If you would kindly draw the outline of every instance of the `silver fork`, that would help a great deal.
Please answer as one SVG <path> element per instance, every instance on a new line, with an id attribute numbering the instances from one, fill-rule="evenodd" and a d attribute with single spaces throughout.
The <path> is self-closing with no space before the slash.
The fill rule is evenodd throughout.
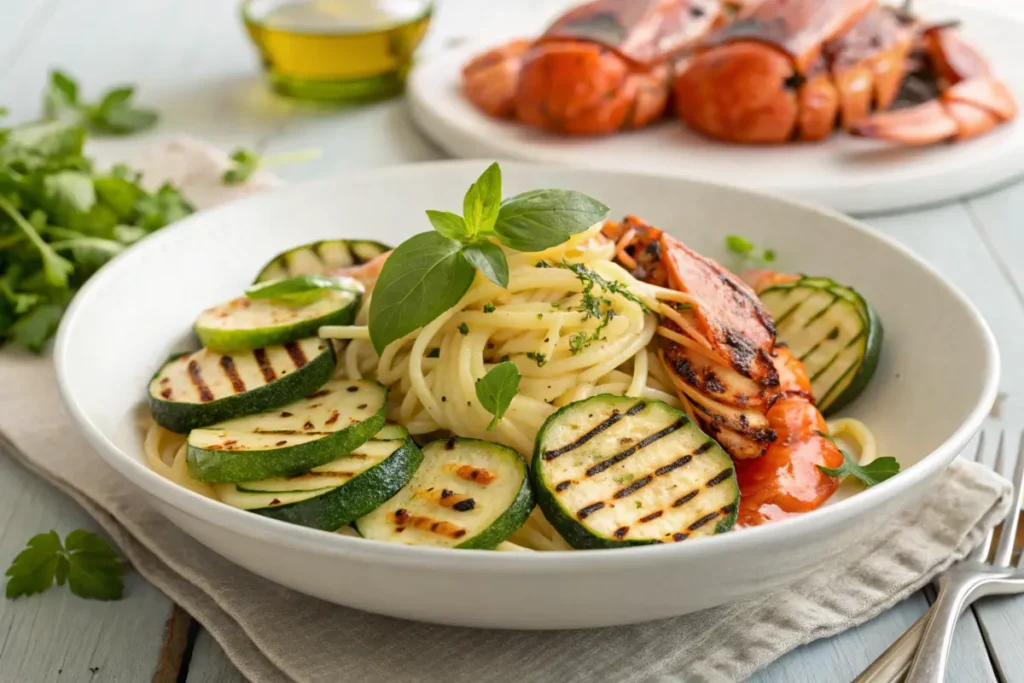
<path id="1" fill-rule="evenodd" d="M 1010 565 L 1020 509 L 1021 490 L 1024 483 L 1024 437 L 1022 437 L 1014 469 L 1012 506 L 1002 524 L 999 543 L 991 563 L 987 563 L 993 540 L 992 530 L 973 552 L 939 578 L 937 598 L 929 610 L 853 682 L 856 683 L 899 683 L 906 674 L 906 683 L 943 683 L 953 633 L 957 620 L 964 610 L 980 597 L 997 594 L 1011 594 L 1024 592 L 1024 572 Z M 999 473 L 1003 469 L 1005 457 L 1005 434 L 1000 432 L 994 469 Z M 980 462 L 984 451 L 984 433 L 980 433 L 974 461 Z"/>

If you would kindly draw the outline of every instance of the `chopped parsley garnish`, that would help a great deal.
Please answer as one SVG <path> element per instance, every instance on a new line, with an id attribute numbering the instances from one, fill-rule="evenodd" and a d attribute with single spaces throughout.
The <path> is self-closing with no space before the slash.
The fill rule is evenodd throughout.
<path id="1" fill-rule="evenodd" d="M 463 322 L 457 328 L 461 334 L 465 335 L 469 335 L 469 327 L 467 323 Z"/>
<path id="2" fill-rule="evenodd" d="M 547 359 L 546 354 L 543 353 L 533 352 L 526 353 L 527 358 L 533 360 L 537 363 L 538 367 L 543 367 L 547 363 Z"/>
<path id="3" fill-rule="evenodd" d="M 496 308 L 494 304 L 489 301 L 483 307 L 483 313 L 490 313 L 494 312 Z"/>

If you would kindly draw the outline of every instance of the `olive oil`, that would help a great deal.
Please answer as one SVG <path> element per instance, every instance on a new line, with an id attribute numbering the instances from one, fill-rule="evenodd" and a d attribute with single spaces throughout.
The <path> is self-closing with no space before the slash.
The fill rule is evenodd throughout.
<path id="1" fill-rule="evenodd" d="M 330 101 L 351 101 L 379 99 L 401 93 L 415 49 L 423 38 L 429 23 L 432 3 L 428 0 L 247 0 L 243 4 L 243 18 L 249 34 L 259 51 L 273 87 L 280 93 L 297 98 Z"/>

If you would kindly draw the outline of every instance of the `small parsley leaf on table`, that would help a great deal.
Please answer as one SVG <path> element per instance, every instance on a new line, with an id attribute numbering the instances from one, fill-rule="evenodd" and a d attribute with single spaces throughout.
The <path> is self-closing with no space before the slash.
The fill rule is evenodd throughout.
<path id="1" fill-rule="evenodd" d="M 7 571 L 6 598 L 11 599 L 40 593 L 50 588 L 55 581 L 60 586 L 67 584 L 73 593 L 83 598 L 103 600 L 116 600 L 122 598 L 124 565 L 106 540 L 94 533 L 83 530 L 76 530 L 69 533 L 63 544 L 54 530 L 30 538 L 26 548 L 15 559 Z"/>
<path id="2" fill-rule="evenodd" d="M 514 363 L 506 361 L 496 365 L 483 377 L 477 380 L 475 387 L 477 397 L 483 407 L 494 416 L 487 429 L 492 430 L 500 422 L 511 403 L 517 393 L 521 377 L 517 367 Z"/>

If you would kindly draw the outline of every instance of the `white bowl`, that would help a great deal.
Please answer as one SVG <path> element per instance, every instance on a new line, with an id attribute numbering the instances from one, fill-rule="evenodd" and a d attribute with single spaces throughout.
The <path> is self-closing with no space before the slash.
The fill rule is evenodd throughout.
<path id="1" fill-rule="evenodd" d="M 885 483 L 794 519 L 692 542 L 616 550 L 539 553 L 460 551 L 392 545 L 303 528 L 240 511 L 199 496 L 160 477 L 145 465 L 135 414 L 150 376 L 170 352 L 187 344 L 190 325 L 202 308 L 237 294 L 272 255 L 288 247 L 323 238 L 371 238 L 394 244 L 428 228 L 424 209 L 459 209 L 464 192 L 486 164 L 464 160 L 382 169 L 287 188 L 200 213 L 153 236 L 110 263 L 81 290 L 61 325 L 55 356 L 63 397 L 82 430 L 106 461 L 147 494 L 168 519 L 214 551 L 253 572 L 302 592 L 344 605 L 398 617 L 464 626 L 545 629 L 618 625 L 683 614 L 766 591 L 799 579 L 866 538 L 874 527 L 917 498 L 978 430 L 995 396 L 1000 364 L 994 339 L 974 307 L 938 273 L 897 243 L 847 218 L 775 198 L 693 181 L 512 163 L 503 164 L 506 194 L 548 186 L 581 190 L 611 205 L 614 216 L 635 212 L 709 256 L 725 257 L 723 236 L 736 232 L 777 251 L 782 268 L 829 276 L 858 288 L 876 307 L 886 328 L 882 359 L 875 379 L 849 413 L 870 423 L 884 452 L 900 459 L 905 471 Z"/>

